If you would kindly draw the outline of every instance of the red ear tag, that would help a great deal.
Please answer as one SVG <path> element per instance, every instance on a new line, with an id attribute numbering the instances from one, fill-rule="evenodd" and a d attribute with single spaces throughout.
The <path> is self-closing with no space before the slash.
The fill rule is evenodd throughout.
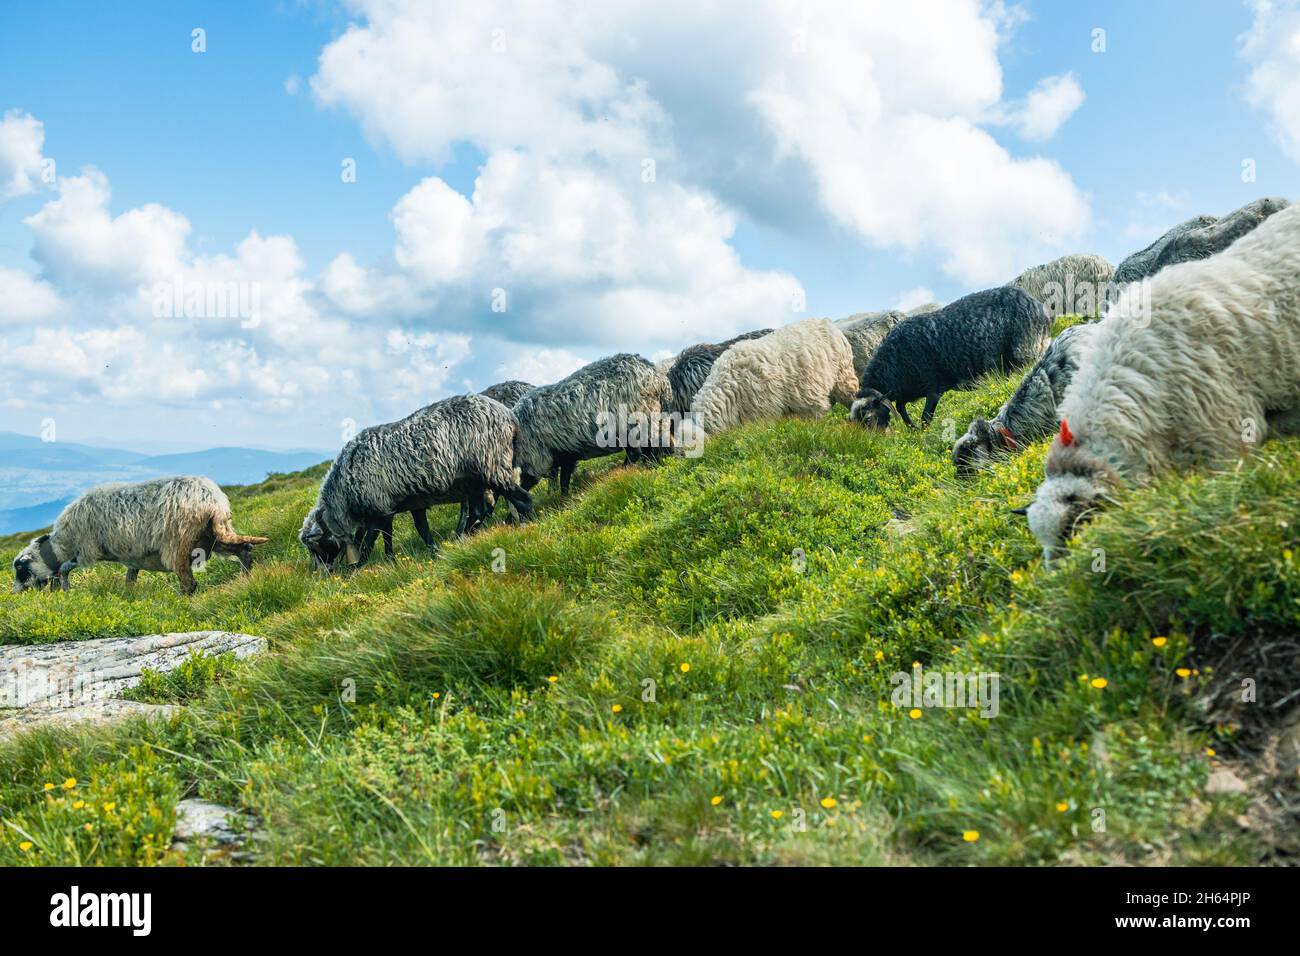
<path id="1" fill-rule="evenodd" d="M 1063 446 L 1070 446 L 1074 441 L 1074 437 L 1068 426 L 1067 422 L 1063 419 L 1061 423 L 1060 435 L 1060 439 Z"/>
<path id="2" fill-rule="evenodd" d="M 998 432 L 1005 442 L 1008 449 L 1013 451 L 1017 449 L 1017 444 L 1009 428 L 1004 425 L 998 427 Z"/>

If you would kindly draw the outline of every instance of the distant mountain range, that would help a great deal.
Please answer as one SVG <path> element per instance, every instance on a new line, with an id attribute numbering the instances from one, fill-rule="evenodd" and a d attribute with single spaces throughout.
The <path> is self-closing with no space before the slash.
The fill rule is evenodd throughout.
<path id="1" fill-rule="evenodd" d="M 223 485 L 256 483 L 272 473 L 297 471 L 331 458 L 332 452 L 317 450 L 270 451 L 239 447 L 217 448 L 182 453 L 149 455 L 122 449 L 104 448 L 68 442 L 46 442 L 36 437 L 0 431 L 0 535 L 47 527 L 68 502 L 92 486 L 110 481 L 132 481 L 177 474 L 203 475 Z"/>

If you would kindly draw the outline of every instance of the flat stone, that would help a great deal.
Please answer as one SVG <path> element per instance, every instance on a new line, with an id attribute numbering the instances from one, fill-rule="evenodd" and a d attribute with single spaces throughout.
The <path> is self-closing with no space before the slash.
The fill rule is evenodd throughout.
<path id="1" fill-rule="evenodd" d="M 39 724 L 66 724 L 86 720 L 101 723 L 143 713 L 171 713 L 165 706 L 121 700 L 123 691 L 138 684 L 145 668 L 165 673 L 181 665 L 192 653 L 201 652 L 214 656 L 228 653 L 242 659 L 265 649 L 265 639 L 241 633 L 211 630 L 147 635 L 139 637 L 94 639 L 35 645 L 11 645 L 0 647 L 0 737 Z"/>
<path id="2" fill-rule="evenodd" d="M 220 845 L 240 843 L 247 837 L 245 817 L 240 813 L 230 808 L 196 798 L 181 800 L 176 807 L 176 820 L 173 832 L 173 842 L 186 842 L 204 838 Z"/>
<path id="3" fill-rule="evenodd" d="M 36 708 L 13 710 L 0 710 L 0 739 L 37 726 L 49 726 L 64 727 L 79 723 L 104 724 L 134 716 L 156 716 L 164 718 L 170 717 L 179 709 L 176 705 L 154 704 L 122 699 L 107 699 L 61 709 Z"/>

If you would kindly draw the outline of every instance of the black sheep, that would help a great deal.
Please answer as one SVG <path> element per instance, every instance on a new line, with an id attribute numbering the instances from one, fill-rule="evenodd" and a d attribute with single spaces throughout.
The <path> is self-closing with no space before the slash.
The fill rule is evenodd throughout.
<path id="1" fill-rule="evenodd" d="M 863 373 L 851 417 L 869 426 L 884 427 L 889 424 L 891 403 L 906 424 L 913 427 L 905 405 L 924 396 L 923 425 L 931 421 L 941 395 L 951 389 L 968 387 L 983 375 L 996 371 L 1005 372 L 1030 364 L 1039 356 L 1050 335 L 1051 321 L 1044 307 L 1025 292 L 1013 287 L 1000 287 L 966 295 L 938 311 L 906 318 L 888 333 Z"/>

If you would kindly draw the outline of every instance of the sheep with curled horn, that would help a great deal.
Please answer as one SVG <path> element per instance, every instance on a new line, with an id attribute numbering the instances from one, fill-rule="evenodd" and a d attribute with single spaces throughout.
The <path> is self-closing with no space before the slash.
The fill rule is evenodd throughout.
<path id="1" fill-rule="evenodd" d="M 176 573 L 184 595 L 196 590 L 194 571 L 215 555 L 238 559 L 245 573 L 251 572 L 254 546 L 270 540 L 265 537 L 237 534 L 232 525 L 230 501 L 217 485 L 205 477 L 179 476 L 134 483 L 112 483 L 94 487 L 69 504 L 56 519 L 52 531 L 33 540 L 14 560 L 15 593 L 46 586 L 68 590 L 70 573 L 104 561 L 126 565 L 126 583 L 133 584 L 141 570 Z"/>

